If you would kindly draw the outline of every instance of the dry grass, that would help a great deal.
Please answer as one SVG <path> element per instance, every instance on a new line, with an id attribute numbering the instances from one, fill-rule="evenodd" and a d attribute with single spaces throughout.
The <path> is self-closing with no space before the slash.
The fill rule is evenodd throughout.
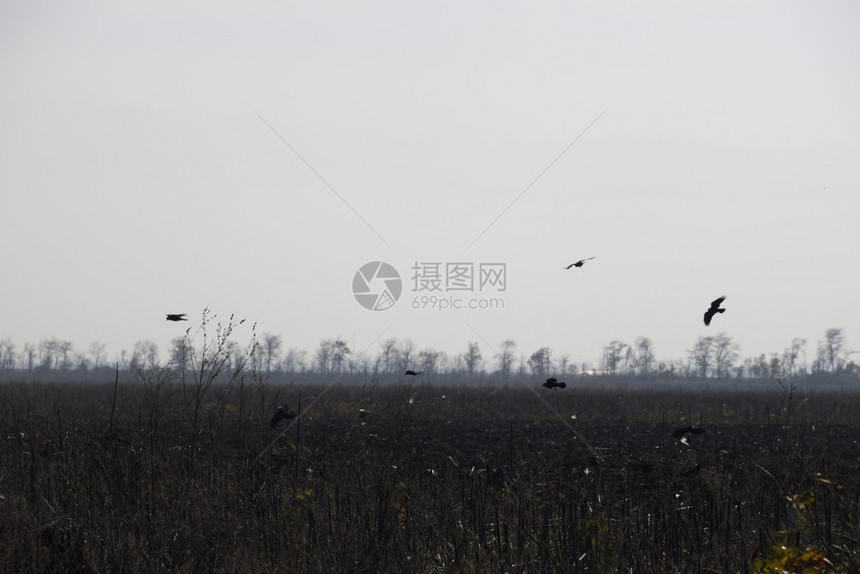
<path id="1" fill-rule="evenodd" d="M 796 394 L 789 406 L 778 393 L 590 390 L 542 391 L 552 411 L 530 389 L 411 386 L 276 386 L 239 381 L 227 388 L 214 383 L 204 395 L 188 392 L 167 372 L 154 370 L 132 383 L 111 384 L 7 383 L 3 391 L 0 463 L 0 571 L 67 572 L 595 572 L 747 572 L 778 532 L 787 531 L 793 544 L 823 550 L 838 572 L 856 571 L 860 536 L 860 395 L 828 393 Z M 279 402 L 297 410 L 305 408 L 300 417 L 271 431 L 269 421 Z M 706 430 L 681 441 L 672 436 L 673 429 L 692 424 Z M 800 492 L 815 500 L 798 505 Z"/>

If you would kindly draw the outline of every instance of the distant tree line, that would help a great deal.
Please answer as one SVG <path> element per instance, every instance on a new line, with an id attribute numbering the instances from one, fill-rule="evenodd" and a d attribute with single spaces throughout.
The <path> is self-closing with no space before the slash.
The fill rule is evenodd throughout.
<path id="1" fill-rule="evenodd" d="M 231 369 L 243 368 L 260 377 L 303 375 L 327 378 L 348 376 L 368 378 L 400 376 L 406 368 L 420 371 L 426 380 L 506 381 L 515 378 L 574 377 L 588 375 L 651 379 L 772 379 L 799 377 L 832 377 L 860 379 L 860 366 L 851 358 L 854 353 L 849 347 L 842 329 L 830 328 L 818 343 L 811 360 L 807 356 L 807 340 L 795 337 L 783 351 L 741 359 L 740 346 L 726 333 L 698 337 L 683 359 L 657 361 L 653 340 L 644 336 L 635 338 L 631 344 L 614 339 L 604 346 L 598 365 L 572 361 L 569 354 L 558 354 L 548 347 L 542 347 L 530 353 L 521 353 L 513 339 L 503 340 L 497 348 L 482 352 L 478 342 L 469 342 L 462 353 L 451 354 L 430 348 L 421 349 L 409 338 L 390 338 L 380 342 L 375 354 L 357 353 L 341 338 L 323 339 L 312 353 L 296 347 L 287 348 L 280 334 L 264 333 L 249 346 L 242 346 L 226 337 L 222 338 L 225 367 Z M 43 340 L 37 344 L 27 343 L 19 350 L 10 338 L 0 339 L 0 373 L 37 376 L 48 373 L 82 374 L 112 373 L 117 369 L 132 373 L 156 367 L 173 369 L 184 374 L 195 367 L 195 357 L 201 352 L 187 335 L 170 340 L 166 362 L 162 364 L 158 346 L 150 340 L 141 340 L 109 360 L 106 343 L 93 341 L 86 350 L 76 350 L 71 342 L 55 338 Z"/>

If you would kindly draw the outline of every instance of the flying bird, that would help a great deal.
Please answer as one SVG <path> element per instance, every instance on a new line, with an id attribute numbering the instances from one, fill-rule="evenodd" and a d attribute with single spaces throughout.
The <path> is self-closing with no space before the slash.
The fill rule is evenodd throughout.
<path id="1" fill-rule="evenodd" d="M 281 420 L 290 420 L 295 418 L 296 416 L 295 412 L 290 411 L 288 405 L 284 404 L 279 405 L 270 422 L 270 426 L 273 430 Z"/>
<path id="2" fill-rule="evenodd" d="M 585 263 L 585 262 L 596 258 L 597 257 L 588 257 L 590 258 L 582 259 L 565 267 L 564 269 L 568 270 L 572 268 L 573 267 L 581 268 Z"/>
<path id="3" fill-rule="evenodd" d="M 423 371 L 417 371 L 408 369 L 404 369 L 405 373 L 405 375 L 410 376 L 415 376 L 419 375 L 423 373 Z"/>
<path id="4" fill-rule="evenodd" d="M 167 314 L 166 316 L 166 320 L 175 322 L 178 321 L 188 321 L 185 317 L 186 313 L 182 313 L 180 314 Z"/>
<path id="5" fill-rule="evenodd" d="M 709 325 L 713 317 L 717 313 L 724 313 L 725 309 L 719 307 L 726 298 L 726 296 L 721 296 L 715 300 L 711 303 L 709 308 L 704 314 L 704 323 L 707 327 Z"/>
<path id="6" fill-rule="evenodd" d="M 567 387 L 565 382 L 558 382 L 556 377 L 551 377 L 546 380 L 541 386 L 554 390 L 559 388 L 563 389 Z"/>

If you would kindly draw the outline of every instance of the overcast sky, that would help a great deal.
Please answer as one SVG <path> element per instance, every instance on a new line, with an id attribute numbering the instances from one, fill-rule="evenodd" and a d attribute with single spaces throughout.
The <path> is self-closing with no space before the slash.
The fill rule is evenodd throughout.
<path id="1" fill-rule="evenodd" d="M 187 325 L 166 322 L 163 314 L 185 312 L 197 323 L 204 307 L 257 322 L 257 331 L 283 334 L 285 346 L 314 350 L 322 338 L 342 337 L 357 351 L 378 352 L 378 338 L 409 337 L 420 347 L 462 353 L 469 341 L 480 341 L 485 359 L 508 337 L 525 356 L 545 345 L 577 362 L 597 363 L 607 342 L 650 336 L 659 360 L 684 358 L 698 336 L 725 332 L 740 344 L 742 357 L 781 351 L 796 337 L 807 338 L 809 360 L 827 328 L 842 328 L 851 347 L 860 348 L 860 4 L 852 1 L 792 2 L 611 2 L 245 2 L 146 2 L 2 2 L 0 11 L 0 338 L 11 337 L 19 346 L 57 336 L 84 350 L 93 340 L 106 342 L 111 356 L 145 338 L 163 350 Z M 365 310 L 353 296 L 354 273 L 371 260 L 388 262 L 403 278 L 400 299 L 387 310 Z M 430 295 L 504 309 L 415 310 Z M 474 290 L 446 291 L 446 268 L 475 271 Z M 505 282 L 480 286 L 480 264 L 504 264 Z M 727 311 L 706 328 L 701 318 L 710 301 L 723 294 Z M 436 265 L 441 272 L 440 292 L 424 290 Z M 376 278 L 368 287 L 373 294 L 392 284 Z M 592 256 L 581 269 L 563 270 L 570 262 Z"/>

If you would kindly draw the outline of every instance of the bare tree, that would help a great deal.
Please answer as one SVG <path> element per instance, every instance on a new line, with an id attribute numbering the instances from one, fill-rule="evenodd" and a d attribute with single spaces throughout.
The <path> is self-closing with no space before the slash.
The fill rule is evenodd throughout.
<path id="1" fill-rule="evenodd" d="M 234 340 L 227 340 L 224 344 L 226 353 L 229 358 L 228 365 L 228 370 L 235 371 L 246 367 L 245 362 L 247 357 L 252 353 L 252 349 L 249 347 L 244 347 Z M 259 349 L 258 343 L 256 347 L 253 351 L 253 355 L 257 356 Z"/>
<path id="2" fill-rule="evenodd" d="M 177 337 L 170 341 L 168 352 L 169 356 L 168 363 L 169 367 L 177 370 L 180 374 L 180 382 L 184 383 L 186 373 L 190 367 L 191 363 L 191 356 L 192 350 L 188 345 L 188 341 L 186 337 Z"/>
<path id="3" fill-rule="evenodd" d="M 532 354 L 527 361 L 529 367 L 533 375 L 543 378 L 549 376 L 551 369 L 551 358 L 552 352 L 550 348 L 546 347 L 542 347 L 533 353 Z"/>
<path id="4" fill-rule="evenodd" d="M 320 345 L 316 353 L 315 361 L 319 371 L 323 376 L 333 373 L 338 374 L 342 372 L 344 364 L 351 352 L 345 341 L 339 338 L 337 339 L 328 339 L 321 341 Z"/>
<path id="5" fill-rule="evenodd" d="M 459 375 L 461 375 L 466 372 L 465 361 L 464 355 L 462 353 L 458 353 L 452 357 L 449 366 L 449 373 Z"/>
<path id="6" fill-rule="evenodd" d="M 190 363 L 190 359 L 191 349 L 187 346 L 185 337 L 176 337 L 170 341 L 168 349 L 168 365 L 171 367 L 181 371 L 187 369 Z"/>
<path id="7" fill-rule="evenodd" d="M 778 379 L 784 376 L 782 365 L 782 361 L 777 353 L 771 353 L 769 364 L 769 375 L 771 379 Z"/>
<path id="8" fill-rule="evenodd" d="M 124 371 L 129 369 L 129 363 L 128 350 L 122 349 L 119 356 L 117 361 L 119 369 Z"/>
<path id="9" fill-rule="evenodd" d="M 469 342 L 467 348 L 467 350 L 464 356 L 464 360 L 467 372 L 469 377 L 475 376 L 474 375 L 482 358 L 479 346 L 477 342 Z"/>
<path id="10" fill-rule="evenodd" d="M 634 350 L 629 344 L 624 351 L 624 355 L 623 359 L 621 373 L 628 375 L 635 375 L 636 373 Z"/>
<path id="11" fill-rule="evenodd" d="M 688 357 L 694 367 L 694 371 L 701 377 L 706 377 L 711 369 L 711 363 L 714 351 L 714 337 L 710 336 L 699 336 L 694 345 L 688 352 Z"/>
<path id="12" fill-rule="evenodd" d="M 519 365 L 518 363 L 517 373 L 520 378 L 525 377 L 526 373 L 526 366 L 528 362 L 524 355 L 521 355 L 519 359 Z"/>
<path id="13" fill-rule="evenodd" d="M 763 352 L 761 355 L 753 358 L 748 358 L 743 361 L 743 368 L 746 372 L 748 377 L 754 379 L 763 379 L 768 377 L 769 367 L 766 356 Z"/>
<path id="14" fill-rule="evenodd" d="M 789 376 L 794 376 L 797 372 L 799 360 L 802 354 L 805 358 L 805 347 L 807 342 L 805 338 L 793 338 L 790 346 L 784 350 L 782 359 L 783 371 Z"/>
<path id="15" fill-rule="evenodd" d="M 61 358 L 62 360 L 62 370 L 68 370 L 73 357 L 73 345 L 71 341 L 57 340 L 53 340 L 55 347 L 57 363 L 57 367 Z"/>
<path id="16" fill-rule="evenodd" d="M 281 336 L 269 333 L 264 333 L 262 337 L 262 343 L 261 347 L 266 373 L 270 374 L 273 361 L 276 365 L 279 360 L 282 352 L 283 341 Z"/>
<path id="17" fill-rule="evenodd" d="M 640 375 L 647 376 L 653 374 L 656 362 L 653 348 L 653 344 L 650 338 L 641 336 L 634 339 L 633 347 L 634 351 L 634 365 L 636 373 Z"/>
<path id="18" fill-rule="evenodd" d="M 617 374 L 629 349 L 627 344 L 618 340 L 613 340 L 603 348 L 602 365 L 602 369 L 612 375 Z"/>
<path id="19" fill-rule="evenodd" d="M 32 372 L 35 365 L 38 354 L 38 350 L 36 346 L 30 343 L 25 343 L 24 348 L 24 359 L 26 366 L 28 372 Z"/>
<path id="20" fill-rule="evenodd" d="M 88 351 L 89 355 L 92 360 L 92 365 L 94 369 L 98 369 L 106 360 L 107 355 L 106 350 L 106 343 L 95 341 L 90 344 Z"/>
<path id="21" fill-rule="evenodd" d="M 145 353 L 147 363 L 149 366 L 153 366 L 158 365 L 159 361 L 159 350 L 157 345 L 153 342 L 147 341 L 149 343 L 146 348 L 146 355 Z"/>
<path id="22" fill-rule="evenodd" d="M 351 351 L 344 340 L 337 338 L 331 342 L 332 350 L 332 354 L 331 361 L 333 370 L 336 374 L 340 374 L 343 370 L 344 365 L 351 353 Z"/>
<path id="23" fill-rule="evenodd" d="M 38 349 L 39 353 L 39 362 L 41 367 L 45 369 L 56 369 L 58 365 L 56 365 L 58 348 L 58 341 L 52 338 L 40 341 Z"/>
<path id="24" fill-rule="evenodd" d="M 359 374 L 363 376 L 368 376 L 371 372 L 371 362 L 367 355 L 362 353 L 351 358 L 350 361 L 350 372 Z"/>
<path id="25" fill-rule="evenodd" d="M 513 363 L 514 362 L 516 345 L 514 341 L 508 338 L 507 340 L 503 341 L 501 347 L 501 352 L 498 357 L 499 363 L 499 369 L 503 378 L 508 379 L 512 373 Z"/>
<path id="26" fill-rule="evenodd" d="M 418 361 L 419 369 L 423 371 L 427 374 L 434 374 L 437 370 L 441 353 L 432 349 L 426 349 L 419 352 L 418 357 Z"/>
<path id="27" fill-rule="evenodd" d="M 302 372 L 306 370 L 307 353 L 306 351 L 293 347 L 288 350 L 283 361 L 283 371 L 291 373 Z"/>
<path id="28" fill-rule="evenodd" d="M 73 342 L 60 340 L 56 338 L 50 338 L 52 339 L 42 340 L 38 346 L 39 362 L 42 368 L 56 370 L 69 368 L 73 358 Z"/>
<path id="29" fill-rule="evenodd" d="M 829 328 L 825 333 L 825 339 L 819 342 L 815 364 L 815 370 L 825 372 L 838 372 L 842 370 L 847 362 L 848 357 L 850 353 L 846 347 L 846 343 L 844 334 L 842 328 Z"/>
<path id="30" fill-rule="evenodd" d="M 0 341 L 0 370 L 7 371 L 14 369 L 16 358 L 15 345 L 11 338 L 5 338 Z"/>
<path id="31" fill-rule="evenodd" d="M 735 362 L 739 357 L 740 346 L 734 342 L 730 336 L 724 333 L 720 333 L 712 338 L 712 344 L 715 373 L 716 377 L 721 378 L 725 378 L 729 377 Z"/>
<path id="32" fill-rule="evenodd" d="M 84 353 L 77 351 L 73 351 L 68 361 L 68 368 L 73 368 L 79 371 L 85 372 L 89 370 L 90 366 L 90 362 Z"/>
<path id="33" fill-rule="evenodd" d="M 568 354 L 564 354 L 557 360 L 557 364 L 559 371 L 560 376 L 564 376 L 567 372 L 569 367 L 570 362 L 570 358 Z"/>
<path id="34" fill-rule="evenodd" d="M 415 343 L 410 338 L 406 338 L 400 341 L 399 350 L 400 359 L 402 368 L 410 368 L 410 363 L 413 359 L 413 354 L 416 348 Z"/>
<path id="35" fill-rule="evenodd" d="M 149 340 L 141 340 L 134 343 L 132 351 L 132 355 L 130 368 L 134 371 L 155 366 L 158 364 L 158 348 L 156 344 Z"/>
<path id="36" fill-rule="evenodd" d="M 399 351 L 397 347 L 397 338 L 391 338 L 381 343 L 381 348 L 379 356 L 379 363 L 381 363 L 382 369 L 384 372 L 389 373 L 399 370 Z"/>
<path id="37" fill-rule="evenodd" d="M 445 351 L 439 351 L 436 358 L 435 373 L 448 373 L 452 369 L 452 365 L 453 361 Z"/>
<path id="38" fill-rule="evenodd" d="M 314 361 L 319 372 L 323 376 L 327 376 L 331 367 L 333 349 L 332 348 L 332 342 L 329 338 L 320 342 L 319 346 L 315 354 Z"/>

